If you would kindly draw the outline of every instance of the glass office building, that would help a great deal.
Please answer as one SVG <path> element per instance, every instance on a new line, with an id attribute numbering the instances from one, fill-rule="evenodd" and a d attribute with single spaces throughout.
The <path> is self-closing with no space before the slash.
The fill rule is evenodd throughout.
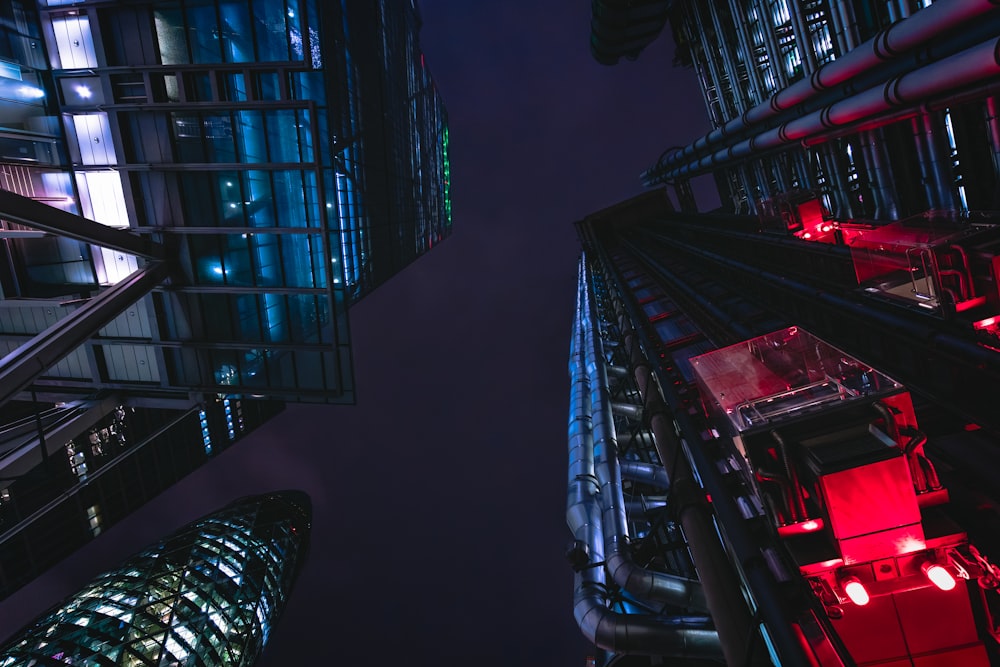
<path id="1" fill-rule="evenodd" d="M 284 402 L 352 403 L 354 395 L 347 308 L 451 234 L 447 115 L 419 48 L 420 13 L 413 2 L 286 0 L 157 0 L 146 2 L 15 0 L 0 5 L 0 443 L 0 598 L 92 537 L 91 522 L 109 525 L 279 411 Z"/>
<path id="2" fill-rule="evenodd" d="M 100 575 L 81 590 L 0 647 L 1 667 L 90 664 L 131 666 L 162 665 L 188 665 L 202 667 L 251 665 L 256 661 L 282 611 L 307 552 L 311 515 L 309 499 L 304 493 L 292 491 L 245 498 L 192 523 L 136 555 L 116 569 Z"/>

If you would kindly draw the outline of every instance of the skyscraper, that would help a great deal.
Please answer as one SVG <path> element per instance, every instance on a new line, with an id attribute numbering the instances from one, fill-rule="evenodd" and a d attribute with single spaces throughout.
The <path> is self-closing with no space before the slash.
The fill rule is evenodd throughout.
<path id="1" fill-rule="evenodd" d="M 668 148 L 642 176 L 647 185 L 668 185 L 594 213 L 577 223 L 583 251 L 572 352 L 568 521 L 574 536 L 569 555 L 576 573 L 574 612 L 583 632 L 599 648 L 598 664 L 660 665 L 665 658 L 702 659 L 716 649 L 729 664 L 858 665 L 1000 665 L 997 514 L 990 465 L 999 446 L 994 387 L 999 379 L 1000 237 L 995 201 L 1000 176 L 995 107 L 999 11 L 991 2 L 863 2 L 728 1 L 630 4 L 595 1 L 592 50 L 601 63 L 636 57 L 668 22 L 677 46 L 675 61 L 698 75 L 714 130 L 683 147 Z M 699 215 L 692 179 L 712 175 L 720 193 L 721 209 Z"/>
<path id="2" fill-rule="evenodd" d="M 3 449 L 0 472 L 0 598 L 280 410 L 284 401 L 351 403 L 354 399 L 347 308 L 451 233 L 447 115 L 419 48 L 420 15 L 415 3 L 296 0 L 169 0 L 132 3 L 15 0 L 0 7 L 0 244 L 0 388 Z"/>
<path id="3" fill-rule="evenodd" d="M 0 666 L 9 667 L 38 664 L 69 665 L 252 665 L 257 659 L 283 609 L 307 553 L 311 518 L 311 505 L 305 493 L 285 491 L 241 499 L 186 526 L 97 578 L 0 647 Z"/>

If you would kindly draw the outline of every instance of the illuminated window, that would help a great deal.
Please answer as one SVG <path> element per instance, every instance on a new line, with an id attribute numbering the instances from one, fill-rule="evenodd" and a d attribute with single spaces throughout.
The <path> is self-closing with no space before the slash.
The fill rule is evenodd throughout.
<path id="1" fill-rule="evenodd" d="M 87 519 L 92 535 L 95 537 L 101 533 L 102 526 L 102 522 L 98 505 L 94 505 L 86 509 Z"/>

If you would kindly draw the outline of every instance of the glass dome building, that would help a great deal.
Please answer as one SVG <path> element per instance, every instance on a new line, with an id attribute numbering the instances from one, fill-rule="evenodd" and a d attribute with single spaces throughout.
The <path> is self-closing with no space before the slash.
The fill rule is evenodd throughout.
<path id="1" fill-rule="evenodd" d="M 282 491 L 244 498 L 190 524 L 126 561 L 123 565 L 100 576 L 0 647 L 0 667 L 37 665 L 178 666 L 204 667 L 253 665 L 268 639 L 270 631 L 281 612 L 307 552 L 312 508 L 307 494 L 296 491 Z"/>

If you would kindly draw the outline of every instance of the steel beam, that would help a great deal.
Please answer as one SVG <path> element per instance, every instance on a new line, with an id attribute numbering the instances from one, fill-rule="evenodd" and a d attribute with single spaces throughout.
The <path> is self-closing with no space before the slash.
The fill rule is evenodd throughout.
<path id="1" fill-rule="evenodd" d="M 49 368 L 89 339 L 125 309 L 154 288 L 167 276 L 168 266 L 166 262 L 153 262 L 133 273 L 66 317 L 20 346 L 0 360 L 0 407 L 12 399 Z"/>
<path id="2" fill-rule="evenodd" d="M 139 256 L 154 259 L 162 259 L 165 255 L 163 246 L 152 240 L 121 229 L 116 229 L 11 192 L 0 189 L 0 218 L 39 230 Z"/>

